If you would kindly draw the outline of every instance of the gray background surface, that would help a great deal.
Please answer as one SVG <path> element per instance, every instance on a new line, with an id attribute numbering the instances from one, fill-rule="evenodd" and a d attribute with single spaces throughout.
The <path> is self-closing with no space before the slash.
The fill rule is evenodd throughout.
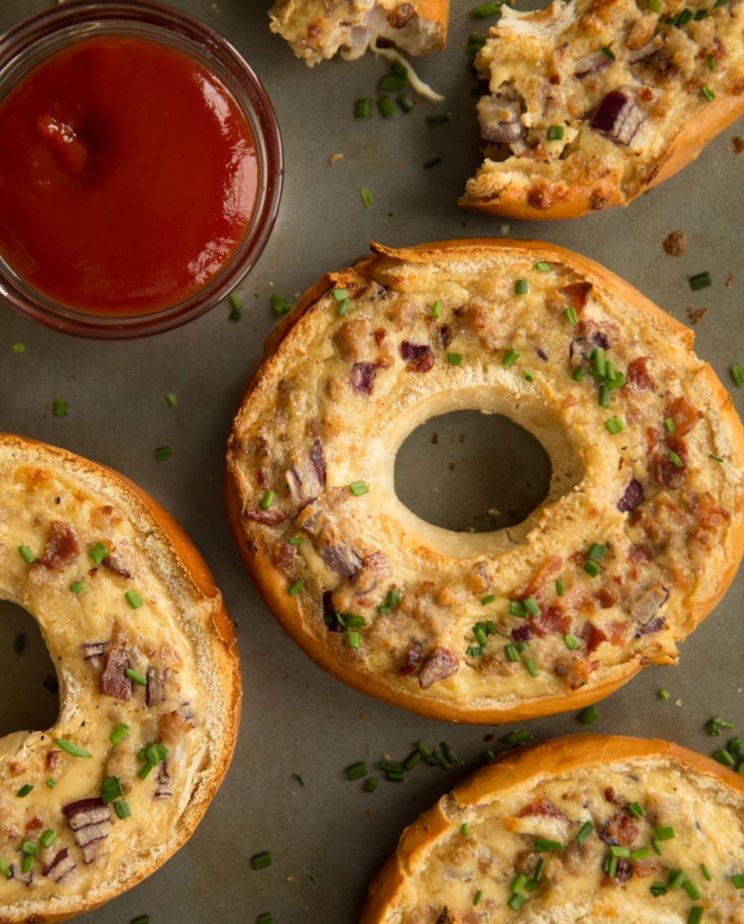
<path id="1" fill-rule="evenodd" d="M 336 61 L 309 72 L 266 27 L 267 0 L 195 0 L 177 3 L 232 39 L 256 69 L 273 99 L 284 135 L 287 165 L 285 196 L 275 234 L 241 292 L 246 308 L 240 324 L 229 323 L 227 305 L 180 330 L 147 340 L 124 343 L 87 342 L 54 334 L 0 305 L 0 428 L 55 443 L 121 470 L 151 492 L 182 522 L 209 562 L 238 626 L 245 684 L 243 723 L 234 766 L 194 838 L 160 872 L 87 920 L 111 924 L 148 912 L 153 924 L 187 921 L 253 922 L 258 912 L 272 911 L 275 922 L 321 921 L 342 924 L 356 920 L 369 882 L 395 843 L 401 829 L 477 762 L 487 735 L 492 747 L 509 728 L 458 727 L 418 718 L 354 693 L 320 671 L 286 637 L 258 598 L 238 558 L 223 515 L 220 487 L 226 438 L 235 407 L 274 320 L 268 306 L 273 290 L 292 298 L 327 269 L 336 269 L 364 252 L 370 238 L 397 245 L 462 235 L 541 237 L 577 249 L 615 270 L 684 322 L 688 308 L 710 309 L 697 328 L 697 348 L 727 382 L 730 363 L 744 360 L 742 234 L 744 156 L 735 157 L 730 130 L 710 145 L 696 164 L 626 210 L 615 209 L 570 223 L 515 224 L 462 213 L 454 203 L 478 158 L 470 71 L 464 49 L 467 33 L 480 25 L 469 18 L 470 3 L 454 0 L 449 49 L 420 63 L 420 72 L 447 93 L 447 103 L 435 110 L 423 102 L 411 115 L 359 123 L 352 119 L 353 101 L 371 94 L 388 64 L 370 59 L 351 65 Z M 741 611 L 743 585 L 737 581 L 713 616 L 685 645 L 680 668 L 650 669 L 603 704 L 596 731 L 663 736 L 709 753 L 720 740 L 706 737 L 702 724 L 711 715 L 724 714 L 744 733 Z M 457 514 L 453 496 L 464 497 L 474 524 L 494 502 L 494 464 L 502 479 L 510 468 L 493 430 L 459 422 L 437 425 L 441 440 L 435 448 L 424 436 L 407 447 L 399 465 L 402 494 L 439 489 L 444 521 Z M 57 703 L 41 683 L 51 670 L 38 631 L 27 613 L 0 604 L 2 732 L 53 722 Z M 446 738 L 467 764 L 449 772 L 420 765 L 403 785 L 382 782 L 374 796 L 345 780 L 341 770 L 354 761 L 404 756 L 419 737 L 434 744 Z M 573 714 L 528 723 L 536 740 L 581 730 Z M 0 30 L 49 4 L 38 0 L 0 0 Z M 689 234 L 688 255 L 670 259 L 661 249 L 664 236 L 679 226 Z M 248 857 L 262 849 L 272 850 L 273 866 L 263 872 L 250 871 Z M 713 287 L 693 294 L 686 277 L 707 269 L 713 276 Z M 450 107 L 453 122 L 431 129 L 424 115 Z M 69 416 L 57 420 L 50 411 L 55 396 L 69 401 Z M 165 443 L 174 447 L 174 458 L 158 465 L 152 451 Z M 357 190 L 368 185 L 376 198 L 372 210 L 362 208 Z M 21 658 L 13 653 L 13 640 L 20 628 L 29 638 Z M 162 400 L 166 390 L 176 392 L 180 404 L 172 411 Z M 420 497 L 421 513 L 438 509 L 432 498 Z M 656 700 L 661 685 L 672 691 L 669 702 Z M 424 162 L 442 156 L 443 165 L 424 171 Z M 14 341 L 26 343 L 24 355 L 10 352 Z M 327 158 L 336 151 L 346 156 L 332 167 Z"/>

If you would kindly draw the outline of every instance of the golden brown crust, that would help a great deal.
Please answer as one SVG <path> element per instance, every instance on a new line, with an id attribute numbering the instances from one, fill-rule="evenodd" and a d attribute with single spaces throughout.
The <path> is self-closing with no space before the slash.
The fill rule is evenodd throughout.
<path id="1" fill-rule="evenodd" d="M 241 713 L 242 687 L 235 629 L 207 564 L 182 528 L 168 512 L 144 490 L 114 470 L 57 447 L 53 447 L 40 441 L 0 432 L 0 443 L 22 452 L 42 453 L 54 456 L 88 474 L 114 483 L 121 492 L 131 500 L 133 506 L 143 507 L 162 532 L 173 554 L 181 564 L 185 578 L 191 581 L 200 594 L 213 603 L 212 616 L 215 633 L 214 652 L 222 667 L 223 686 L 229 693 L 227 697 L 229 707 L 223 718 L 224 733 L 222 754 L 206 785 L 200 788 L 198 798 L 190 803 L 186 822 L 179 826 L 177 834 L 168 845 L 166 852 L 151 865 L 139 873 L 136 880 L 127 882 L 124 888 L 114 889 L 100 901 L 82 904 L 71 913 L 35 915 L 28 922 L 61 922 L 97 908 L 136 885 L 157 870 L 186 843 L 201 820 L 218 789 L 232 761 Z M 19 921 L 18 917 L 6 918 L 0 910 L 0 924 Z"/>
<path id="2" fill-rule="evenodd" d="M 306 617 L 300 614 L 295 599 L 286 593 L 286 579 L 262 548 L 251 549 L 241 522 L 242 504 L 234 474 L 229 463 L 225 479 L 225 500 L 229 522 L 243 559 L 260 592 L 286 631 L 317 664 L 338 679 L 358 690 L 425 716 L 461 723 L 502 723 L 525 720 L 580 708 L 608 697 L 639 672 L 645 664 L 638 656 L 614 669 L 612 674 L 600 683 L 587 685 L 570 692 L 539 698 L 507 708 L 470 707 L 435 698 L 429 690 L 426 695 L 393 689 L 381 676 L 355 666 L 350 670 L 348 660 L 320 642 Z M 456 239 L 397 249 L 371 243 L 374 256 L 362 258 L 353 268 L 326 275 L 305 293 L 292 313 L 283 319 L 267 341 L 264 361 L 250 382 L 243 401 L 264 387 L 279 345 L 305 314 L 312 311 L 322 297 L 332 288 L 365 285 L 374 275 L 375 264 L 379 259 L 392 258 L 415 263 L 424 263 L 449 257 L 471 259 L 495 253 L 534 254 L 534 260 L 561 263 L 593 283 L 659 319 L 687 349 L 692 350 L 694 333 L 609 270 L 589 259 L 558 246 L 538 241 L 521 241 L 506 239 Z M 691 614 L 690 631 L 708 615 L 724 594 L 734 576 L 744 549 L 744 516 L 740 516 L 737 531 L 732 541 L 728 567 L 717 584 Z M 704 373 L 721 399 L 721 415 L 729 422 L 739 448 L 739 466 L 744 465 L 744 430 L 729 396 L 712 367 L 706 364 Z M 662 653 L 656 663 L 673 663 L 672 657 Z"/>
<path id="3" fill-rule="evenodd" d="M 645 739 L 623 736 L 573 735 L 563 737 L 511 754 L 472 775 L 454 790 L 450 797 L 460 806 L 474 806 L 487 799 L 516 788 L 528 788 L 532 782 L 556 774 L 564 775 L 576 771 L 635 759 L 656 758 L 673 761 L 699 775 L 713 777 L 733 791 L 744 796 L 744 778 L 711 759 L 673 743 L 658 739 Z M 393 907 L 406 878 L 406 872 L 417 854 L 427 849 L 450 828 L 451 824 L 442 807 L 444 800 L 440 801 L 404 831 L 396 850 L 383 867 L 371 886 L 360 924 L 382 924 Z"/>

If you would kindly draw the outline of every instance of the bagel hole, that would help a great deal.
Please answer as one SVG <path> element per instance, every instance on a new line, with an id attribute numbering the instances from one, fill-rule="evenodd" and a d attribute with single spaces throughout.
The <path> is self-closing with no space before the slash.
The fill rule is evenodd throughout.
<path id="1" fill-rule="evenodd" d="M 398 498 L 409 510 L 428 523 L 456 532 L 485 532 L 508 528 L 522 522 L 543 503 L 549 494 L 552 472 L 550 457 L 538 439 L 508 417 L 498 414 L 486 414 L 473 410 L 464 410 L 433 417 L 413 431 L 400 446 L 395 461 L 395 488 Z"/>
<path id="2" fill-rule="evenodd" d="M 0 601 L 0 651 L 2 655 L 2 669 L 0 673 L 0 700 L 4 704 L 0 714 L 0 736 L 17 731 L 45 730 L 53 726 L 57 719 L 60 705 L 56 673 L 36 620 L 22 607 L 6 601 Z"/>

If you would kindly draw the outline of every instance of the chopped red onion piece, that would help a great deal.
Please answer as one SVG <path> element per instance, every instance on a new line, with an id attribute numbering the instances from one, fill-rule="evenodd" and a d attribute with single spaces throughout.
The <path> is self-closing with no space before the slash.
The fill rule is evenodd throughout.
<path id="1" fill-rule="evenodd" d="M 629 95 L 622 90 L 616 89 L 607 94 L 603 99 L 593 117 L 591 124 L 594 129 L 605 133 L 614 141 L 620 144 L 629 145 L 642 125 L 646 120 L 646 116 L 644 112 Z"/>
<path id="2" fill-rule="evenodd" d="M 622 512 L 630 512 L 640 505 L 644 498 L 644 487 L 637 479 L 633 478 L 629 483 L 617 504 L 617 509 Z"/>
<path id="3" fill-rule="evenodd" d="M 597 51 L 587 55 L 578 62 L 576 66 L 575 75 L 577 78 L 581 79 L 591 74 L 597 73 L 606 67 L 612 62 L 609 56 L 602 51 Z"/>
<path id="4" fill-rule="evenodd" d="M 437 647 L 424 663 L 419 674 L 419 682 L 422 689 L 427 689 L 435 683 L 447 678 L 459 670 L 459 658 L 450 650 L 443 647 Z"/>
<path id="5" fill-rule="evenodd" d="M 431 348 L 427 345 L 423 345 L 413 344 L 408 341 L 403 341 L 401 345 L 401 355 L 413 372 L 424 373 L 430 371 L 434 364 L 434 356 Z"/>
<path id="6" fill-rule="evenodd" d="M 418 641 L 414 641 L 407 647 L 403 662 L 399 669 L 399 673 L 403 675 L 408 675 L 417 671 L 421 666 L 423 659 L 423 649 L 421 645 Z"/>
<path id="7" fill-rule="evenodd" d="M 350 382 L 352 387 L 357 393 L 365 395 L 370 395 L 373 389 L 376 375 L 380 364 L 364 362 L 358 362 L 353 365 L 350 377 Z"/>
<path id="8" fill-rule="evenodd" d="M 518 101 L 507 99 L 499 95 L 487 95 L 480 98 L 477 108 L 482 142 L 497 144 L 503 143 L 508 144 L 520 140 L 525 132 L 520 119 L 521 113 L 521 107 Z"/>
<path id="9" fill-rule="evenodd" d="M 321 556 L 330 569 L 343 579 L 353 580 L 362 568 L 363 564 L 361 559 L 350 545 L 344 543 L 323 546 L 320 551 Z"/>
<path id="10" fill-rule="evenodd" d="M 44 875 L 50 878 L 56 883 L 60 882 L 77 868 L 77 863 L 69 856 L 69 852 L 67 848 L 62 848 L 55 856 L 52 861 L 48 864 L 44 870 Z"/>

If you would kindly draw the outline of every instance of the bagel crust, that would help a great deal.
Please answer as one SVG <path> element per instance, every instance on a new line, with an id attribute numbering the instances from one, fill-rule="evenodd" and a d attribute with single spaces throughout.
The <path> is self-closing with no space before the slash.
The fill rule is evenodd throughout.
<path id="1" fill-rule="evenodd" d="M 143 491 L 113 472 L 63 450 L 0 433 L 0 598 L 16 603 L 35 615 L 58 673 L 61 714 L 52 730 L 10 733 L 0 741 L 0 801 L 3 810 L 0 837 L 0 922 L 62 921 L 108 901 L 152 873 L 187 840 L 209 805 L 231 761 L 238 725 L 241 689 L 234 628 L 205 562 L 175 522 Z"/>
<path id="2" fill-rule="evenodd" d="M 481 134 L 486 160 L 469 184 L 460 204 L 495 214 L 533 220 L 575 217 L 613 205 L 627 205 L 634 197 L 665 180 L 696 158 L 705 144 L 744 113 L 744 5 L 738 0 L 710 4 L 701 0 L 683 6 L 669 0 L 660 0 L 658 12 L 633 0 L 557 0 L 540 12 L 520 13 L 506 6 L 476 60 L 479 75 L 488 83 L 488 93 L 478 104 Z"/>
<path id="3" fill-rule="evenodd" d="M 374 244 L 375 256 L 318 282 L 275 333 L 235 420 L 229 446 L 227 491 L 229 516 L 246 561 L 271 609 L 297 641 L 325 668 L 354 687 L 418 712 L 456 721 L 499 722 L 570 710 L 608 695 L 646 664 L 676 662 L 678 644 L 705 618 L 731 581 L 743 551 L 742 426 L 714 371 L 693 354 L 691 333 L 607 270 L 566 250 L 535 242 L 474 240 L 448 242 L 397 251 Z M 548 450 L 553 470 L 548 498 L 523 524 L 493 533 L 454 533 L 421 521 L 394 494 L 394 453 L 412 429 L 432 416 L 465 408 L 507 415 L 532 432 Z"/>
<path id="4" fill-rule="evenodd" d="M 531 748 L 480 771 L 442 800 L 404 832 L 396 851 L 373 884 L 360 924 L 476 924 L 480 921 L 519 922 L 526 924 L 621 924 L 684 924 L 695 919 L 718 924 L 737 924 L 744 919 L 744 891 L 734 879 L 744 873 L 744 779 L 711 760 L 668 742 L 611 736 L 570 736 Z"/>
<path id="5" fill-rule="evenodd" d="M 360 57 L 379 40 L 416 56 L 436 50 L 441 52 L 445 48 L 449 11 L 449 0 L 349 0 L 335 0 L 330 4 L 325 0 L 277 0 L 270 12 L 270 28 L 289 43 L 296 56 L 312 66 L 339 53 L 347 60 L 354 60 Z"/>

